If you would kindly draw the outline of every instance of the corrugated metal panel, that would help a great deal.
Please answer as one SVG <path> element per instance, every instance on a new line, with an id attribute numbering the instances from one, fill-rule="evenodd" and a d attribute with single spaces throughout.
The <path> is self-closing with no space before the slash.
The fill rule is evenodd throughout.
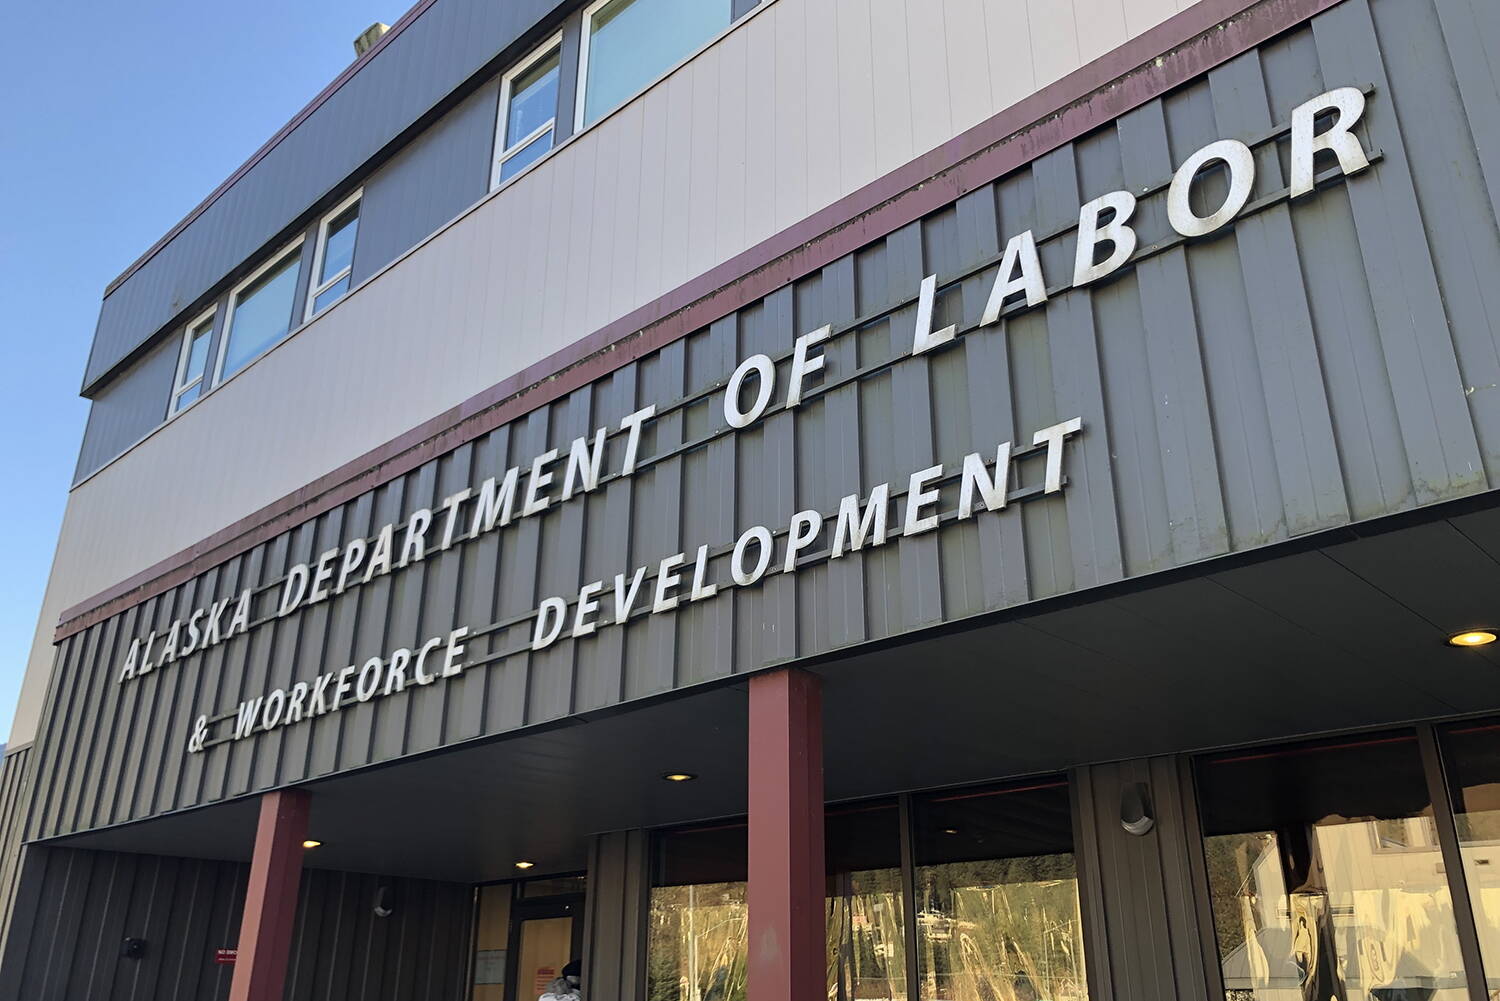
<path id="1" fill-rule="evenodd" d="M 1186 772 L 1188 761 L 1182 758 L 1152 758 L 1078 769 L 1072 776 L 1075 804 L 1075 847 L 1080 863 L 1080 894 L 1084 908 L 1091 990 L 1116 1001 L 1189 1001 L 1222 995 L 1222 986 L 1208 981 L 1214 974 L 1205 958 L 1215 956 L 1211 926 L 1202 924 L 1208 894 L 1197 827 L 1197 802 Z M 1131 835 L 1121 826 L 1122 806 L 1127 796 L 1134 798 L 1138 789 L 1144 790 L 1154 826 L 1146 835 Z"/>
<path id="2" fill-rule="evenodd" d="M 12 910 L 19 874 L 22 838 L 31 788 L 28 765 L 31 759 L 31 746 L 8 750 L 0 767 L 0 956 L 4 955 L 5 942 L 10 929 Z"/>
<path id="3" fill-rule="evenodd" d="M 648 936 L 649 874 L 649 831 L 635 830 L 598 835 L 591 840 L 583 952 L 587 966 L 582 979 L 593 996 L 631 1001 L 643 996 L 646 978 L 645 957 Z"/>
<path id="4" fill-rule="evenodd" d="M 94 802 L 53 793 L 29 830 L 36 838 L 231 797 L 851 646 L 1487 489 L 1500 457 L 1478 444 L 1500 440 L 1500 420 L 1482 387 L 1500 384 L 1492 327 L 1477 324 L 1488 289 L 1475 286 L 1475 262 L 1500 268 L 1500 235 L 1490 215 L 1476 148 L 1428 126 L 1463 117 L 1462 93 L 1436 48 L 1379 50 L 1378 37 L 1438 36 L 1433 7 L 1394 0 L 1350 0 L 1297 31 L 742 310 L 253 549 L 212 574 L 69 638 L 59 655 L 55 700 L 38 752 L 44 788 L 62 788 L 103 761 L 109 769 Z M 704 543 L 714 546 L 713 578 L 727 583 L 726 550 L 740 531 L 760 523 L 781 531 L 801 507 L 832 514 L 839 496 L 959 457 L 1078 414 L 1086 424 L 1068 459 L 1066 491 L 748 588 L 722 588 L 717 597 L 532 653 L 527 647 L 537 601 Z M 610 426 L 647 401 L 659 404 L 636 475 L 288 617 L 138 681 L 116 685 L 122 638 L 164 628 L 187 609 L 253 584 L 259 617 L 271 616 L 286 568 L 599 426 Z M 1192 244 L 1169 240 L 1160 190 L 1143 198 L 1137 221 L 1146 260 L 1102 287 L 1065 293 L 1078 203 L 1115 186 L 1165 182 L 1167 168 L 1219 135 L 1255 140 L 1261 164 L 1256 208 L 1227 233 Z M 458 682 L 418 689 L 193 756 L 184 754 L 189 719 L 227 712 L 242 700 L 461 625 L 470 626 L 469 668 Z M 1289 207 L 1271 129 L 1302 99 L 1350 81 L 1374 81 L 1364 140 L 1384 155 L 1372 170 Z M 1030 227 L 1042 235 L 1041 257 L 1057 288 L 1052 302 L 914 359 L 909 355 L 916 286 L 925 273 L 941 274 L 937 323 L 977 324 L 1002 237 Z M 719 390 L 734 360 L 759 350 L 785 358 L 797 333 L 831 320 L 839 326 L 827 349 L 829 388 L 734 435 L 725 433 Z M 1457 207 L 1425 209 L 1438 189 L 1458 199 Z M 1037 482 L 1029 459 L 1021 485 Z"/>
<path id="5" fill-rule="evenodd" d="M 28 846 L 11 938 L 3 954 L 0 1001 L 204 1001 L 227 998 L 234 967 L 213 961 L 217 948 L 235 948 L 248 871 L 246 864 Z M 303 872 L 286 994 L 288 1001 L 343 997 L 452 1001 L 466 986 L 473 890 L 464 885 L 310 869 Z M 384 920 L 373 915 L 377 889 L 388 885 L 396 912 Z M 137 961 L 120 956 L 125 937 L 145 939 L 145 956 Z"/>
<path id="6" fill-rule="evenodd" d="M 1036 4 L 1037 22 L 1011 0 L 945 0 L 939 18 L 928 0 L 902 0 L 887 11 L 841 0 L 777 0 L 656 87 L 599 124 L 258 362 L 71 494 L 29 668 L 45 674 L 51 632 L 61 611 L 196 542 L 651 301 L 1034 92 L 1079 65 L 1076 45 L 1034 69 L 1029 48 L 1048 45 L 1057 3 Z M 374 261 L 432 222 L 474 182 L 454 183 L 471 166 L 483 180 L 488 161 L 478 108 L 465 106 L 448 152 L 434 151 L 372 183 L 371 202 L 361 224 Z M 800 53 L 810 65 L 796 73 L 827 92 L 826 102 L 810 102 L 802 89 L 746 86 L 789 68 L 789 53 Z M 944 132 L 913 132 L 909 90 L 946 104 Z M 905 25 L 943 24 L 943 58 L 919 58 Z M 1130 34 L 1140 33 L 1166 12 L 1159 0 L 1128 0 Z M 1026 59 L 984 59 L 981 84 L 969 39 L 990 37 Z M 179 476 L 184 454 L 196 456 L 194 490 L 164 491 L 161 484 Z M 106 313 L 119 296 L 151 297 L 133 290 L 144 271 L 106 301 Z M 934 52 L 941 42 L 924 26 L 923 43 Z M 834 78 L 823 54 L 841 52 Z M 440 164 L 449 153 L 479 160 Z M 354 404 L 379 398 L 374 411 Z"/>
<path id="7" fill-rule="evenodd" d="M 233 270 L 239 267 L 370 158 L 493 59 L 513 45 L 557 5 L 556 0 L 516 0 L 499 4 L 482 0 L 440 0 L 424 12 L 189 225 L 104 299 L 84 383 L 90 385 Z"/>

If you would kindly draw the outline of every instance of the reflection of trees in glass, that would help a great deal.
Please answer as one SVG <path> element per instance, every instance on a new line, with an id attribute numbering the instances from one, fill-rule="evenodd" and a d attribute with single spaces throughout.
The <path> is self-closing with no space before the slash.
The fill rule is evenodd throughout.
<path id="1" fill-rule="evenodd" d="M 1242 946 L 1259 931 L 1256 903 L 1256 885 L 1253 878 L 1256 864 L 1265 853 L 1276 851 L 1274 834 L 1268 832 L 1247 833 L 1208 837 L 1204 841 L 1215 929 L 1221 957 L 1233 952 Z"/>
<path id="2" fill-rule="evenodd" d="M 920 995 L 932 1001 L 1068 1001 L 1087 998 L 1075 864 L 1071 854 L 949 863 L 918 868 L 919 911 L 918 915 Z"/>
<path id="3" fill-rule="evenodd" d="M 736 882 L 652 888 L 650 900 L 648 948 L 648 998 L 652 1001 L 746 1001 L 746 948 L 748 937 L 745 883 Z"/>
<path id="4" fill-rule="evenodd" d="M 738 882 L 654 888 L 651 892 L 648 943 L 648 1001 L 745 1001 L 748 930 L 745 883 Z M 883 1001 L 906 998 L 903 911 L 899 868 L 850 874 L 840 878 L 839 895 L 827 900 L 828 972 L 829 996 L 834 1001 Z"/>
<path id="5" fill-rule="evenodd" d="M 828 994 L 831 1001 L 881 1001 L 906 998 L 902 891 L 900 869 L 894 868 L 854 873 L 837 877 L 837 894 L 827 900 Z"/>

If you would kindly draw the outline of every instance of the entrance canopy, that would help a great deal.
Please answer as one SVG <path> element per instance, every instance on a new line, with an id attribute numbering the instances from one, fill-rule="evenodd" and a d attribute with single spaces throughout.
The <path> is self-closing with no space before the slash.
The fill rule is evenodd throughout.
<path id="1" fill-rule="evenodd" d="M 1222 560 L 1071 598 L 1064 606 L 1028 605 L 1028 614 L 959 623 L 883 649 L 859 649 L 809 666 L 823 677 L 826 796 L 835 801 L 1065 769 L 1073 765 L 1483 712 L 1500 709 L 1500 646 L 1455 650 L 1444 639 L 1459 630 L 1500 623 L 1500 507 L 1453 509 L 1421 522 L 1385 522 L 1262 551 L 1255 560 Z M 305 784 L 313 799 L 309 836 L 321 841 L 308 866 L 472 882 L 509 878 L 525 860 L 539 873 L 584 870 L 587 834 L 737 816 L 745 812 L 747 755 L 746 682 L 741 679 L 615 710 Z M 251 857 L 257 807 L 254 796 L 60 840 L 70 846 L 169 855 L 243 860 Z M 691 773 L 692 781 L 666 781 L 667 773 Z"/>

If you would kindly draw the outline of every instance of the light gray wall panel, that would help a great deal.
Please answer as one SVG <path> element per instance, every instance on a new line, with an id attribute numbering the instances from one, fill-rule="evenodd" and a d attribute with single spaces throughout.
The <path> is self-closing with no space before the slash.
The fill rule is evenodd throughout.
<path id="1" fill-rule="evenodd" d="M 90 385 L 233 270 L 251 263 L 250 258 L 363 164 L 488 63 L 512 46 L 559 4 L 554 0 L 521 0 L 499 4 L 478 0 L 441 0 L 427 9 L 181 232 L 104 299 L 84 382 Z"/>
<path id="2" fill-rule="evenodd" d="M 1456 74 L 1407 65 L 1408 54 L 1381 57 L 1381 32 L 1438 39 L 1435 9 L 1403 0 L 1350 0 L 1298 30 L 749 305 L 265 543 L 217 571 L 70 638 L 59 651 L 49 725 L 37 744 L 38 789 L 62 788 L 106 762 L 101 789 L 49 794 L 32 813 L 27 835 L 41 837 L 218 800 L 532 725 L 1006 608 L 1483 490 L 1500 465 L 1477 444 L 1500 435 L 1500 413 L 1470 400 L 1458 374 L 1495 355 L 1495 330 L 1480 322 L 1488 292 L 1460 262 L 1500 260 L 1493 219 L 1458 220 L 1454 214 L 1487 202 L 1472 149 L 1450 154 L 1411 117 L 1429 115 L 1455 127 L 1462 96 Z M 1086 427 L 1068 448 L 1065 491 L 828 563 L 831 522 L 798 574 L 774 571 L 753 588 L 729 587 L 728 550 L 740 532 L 759 523 L 783 538 L 793 512 L 813 508 L 831 520 L 840 496 L 888 481 L 900 496 L 910 473 L 940 460 L 947 466 L 1076 415 Z M 612 436 L 602 487 L 372 583 L 277 620 L 274 614 L 286 568 L 502 472 L 654 403 L 634 476 L 617 476 L 624 440 Z M 185 721 L 231 712 L 239 702 L 461 626 L 471 629 L 463 676 L 187 756 Z M 1287 205 L 1281 133 L 1293 106 L 1328 87 L 1376 79 L 1362 140 L 1383 155 L 1370 170 Z M 1255 143 L 1260 169 L 1253 208 L 1230 229 L 1198 241 L 1174 239 L 1162 206 L 1171 166 L 1220 134 Z M 186 608 L 253 583 L 260 626 L 214 650 L 122 686 L 113 681 L 125 637 L 163 629 Z M 1077 205 L 1120 183 L 1144 192 L 1136 221 L 1145 259 L 1094 287 L 1069 291 Z M 529 650 L 538 601 L 650 566 L 634 616 L 586 638 Z M 1038 233 L 1052 299 L 989 328 L 975 329 L 1005 239 L 1029 226 Z M 744 430 L 726 433 L 721 392 L 734 363 L 757 351 L 779 359 L 775 410 Z M 647 615 L 658 560 L 708 543 L 717 595 L 669 614 Z M 833 322 L 826 367 L 793 411 L 781 407 L 794 337 Z M 934 271 L 940 276 L 935 323 L 959 323 L 964 334 L 948 347 L 910 356 L 919 280 Z M 1101 611 L 1079 643 L 1144 642 L 1168 614 L 1155 620 Z M 1016 461 L 1013 490 L 1035 490 L 1043 470 L 1037 454 Z M 1447 186 L 1462 195 L 1458 209 L 1427 209 L 1428 195 Z M 1212 711 L 1207 688 L 1179 699 L 1183 715 Z M 1474 183 L 1449 184 L 1454 156 Z"/>

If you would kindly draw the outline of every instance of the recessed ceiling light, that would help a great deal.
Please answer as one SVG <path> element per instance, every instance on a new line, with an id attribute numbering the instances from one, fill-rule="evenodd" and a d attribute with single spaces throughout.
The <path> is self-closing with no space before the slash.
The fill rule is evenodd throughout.
<path id="1" fill-rule="evenodd" d="M 515 862 L 515 867 L 523 870 L 532 868 L 536 863 L 524 860 Z"/>
<path id="2" fill-rule="evenodd" d="M 957 829 L 949 827 L 942 829 L 942 833 L 946 835 L 956 835 L 959 833 Z"/>
<path id="3" fill-rule="evenodd" d="M 682 772 L 671 772 L 663 775 L 662 778 L 667 781 L 677 783 L 690 781 L 697 778 L 697 774 Z"/>
<path id="4" fill-rule="evenodd" d="M 1488 645 L 1495 642 L 1497 638 L 1497 633 L 1489 629 L 1474 629 L 1460 632 L 1449 636 L 1446 642 L 1451 646 L 1460 647 L 1476 647 Z"/>
<path id="5" fill-rule="evenodd" d="M 302 842 L 302 847 L 305 849 L 312 849 L 321 846 L 322 842 L 317 840 L 308 839 Z"/>

